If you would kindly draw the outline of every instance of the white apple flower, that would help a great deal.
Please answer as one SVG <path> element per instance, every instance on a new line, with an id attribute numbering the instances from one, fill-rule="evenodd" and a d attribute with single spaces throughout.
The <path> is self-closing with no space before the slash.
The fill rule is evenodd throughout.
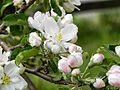
<path id="1" fill-rule="evenodd" d="M 120 56 L 120 46 L 116 46 L 115 49 L 116 54 L 119 56 Z"/>
<path id="2" fill-rule="evenodd" d="M 23 0 L 13 0 L 13 5 L 19 8 L 22 6 L 23 2 Z"/>
<path id="3" fill-rule="evenodd" d="M 0 90 L 22 90 L 26 88 L 27 86 L 27 84 L 25 80 L 21 77 L 19 73 L 20 69 L 20 68 L 16 66 L 15 61 L 9 61 L 8 63 L 3 66 L 5 67 L 1 67 L 0 65 Z"/>
<path id="4" fill-rule="evenodd" d="M 101 88 L 105 87 L 105 83 L 102 79 L 98 78 L 96 78 L 96 80 L 93 84 L 94 87 L 97 88 Z"/>
<path id="5" fill-rule="evenodd" d="M 0 47 L 0 65 L 5 65 L 3 64 L 7 63 L 8 59 L 9 59 L 10 53 L 9 51 L 5 52 L 2 53 L 2 49 L 3 50 L 1 46 Z"/>
<path id="6" fill-rule="evenodd" d="M 30 27 L 36 29 L 42 33 L 43 35 L 44 32 L 43 31 L 44 27 L 43 22 L 45 21 L 45 17 L 47 17 L 47 15 L 43 13 L 42 13 L 39 11 L 37 11 L 34 15 L 34 17 L 28 17 L 28 22 Z"/>
<path id="7" fill-rule="evenodd" d="M 32 47 L 35 46 L 40 46 L 40 45 L 42 41 L 41 39 L 36 32 L 31 32 L 29 36 L 29 42 Z"/>
<path id="8" fill-rule="evenodd" d="M 63 3 L 63 7 L 67 12 L 71 12 L 74 11 L 75 8 L 79 10 L 79 8 L 75 7 L 81 5 L 81 3 L 80 0 L 67 0 Z M 75 5 L 77 5 L 75 6 Z"/>
<path id="9" fill-rule="evenodd" d="M 45 39 L 51 40 L 55 43 L 57 44 L 61 44 L 62 42 L 66 42 L 71 40 L 72 39 L 77 35 L 78 29 L 76 25 L 72 24 L 68 24 L 63 28 L 61 29 L 55 20 L 51 17 L 48 18 L 47 17 L 44 23 L 45 28 L 45 32 L 48 38 Z"/>

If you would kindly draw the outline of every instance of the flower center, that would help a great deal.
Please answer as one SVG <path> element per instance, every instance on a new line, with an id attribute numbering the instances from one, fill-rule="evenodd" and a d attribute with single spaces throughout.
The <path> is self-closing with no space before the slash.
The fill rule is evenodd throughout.
<path id="1" fill-rule="evenodd" d="M 3 84 L 7 84 L 11 82 L 10 77 L 5 74 L 4 74 L 3 78 L 2 76 Z"/>
<path id="2" fill-rule="evenodd" d="M 58 33 L 56 37 L 57 41 L 61 41 L 62 39 L 62 34 L 60 32 L 59 35 Z"/>

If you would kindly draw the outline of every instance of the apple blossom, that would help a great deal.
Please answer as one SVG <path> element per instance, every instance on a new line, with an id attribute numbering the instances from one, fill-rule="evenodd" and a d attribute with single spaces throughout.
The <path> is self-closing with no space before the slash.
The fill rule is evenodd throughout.
<path id="1" fill-rule="evenodd" d="M 72 76 L 78 76 L 76 75 L 80 74 L 80 69 L 78 68 L 74 69 L 73 69 L 71 73 Z"/>
<path id="2" fill-rule="evenodd" d="M 71 68 L 69 66 L 67 62 L 67 58 L 62 58 L 62 59 L 58 61 L 58 69 L 62 72 L 67 73 L 67 74 L 71 72 Z"/>
<path id="3" fill-rule="evenodd" d="M 110 85 L 120 87 L 120 66 L 114 65 L 113 65 L 107 73 L 106 75 L 108 76 L 108 81 Z"/>
<path id="4" fill-rule="evenodd" d="M 46 40 L 45 42 L 44 40 L 44 48 L 47 50 L 51 50 L 53 45 L 55 44 L 50 40 Z"/>
<path id="5" fill-rule="evenodd" d="M 95 53 L 97 54 L 94 54 L 91 58 L 92 63 L 99 63 L 103 61 L 104 59 L 104 55 L 99 53 Z"/>
<path id="6" fill-rule="evenodd" d="M 68 24 L 63 28 L 61 29 L 55 20 L 51 17 L 48 18 L 47 17 L 44 23 L 45 29 L 45 31 L 46 35 L 50 38 L 46 38 L 51 40 L 55 43 L 60 43 L 69 41 L 74 38 L 77 34 L 78 30 L 77 26 L 73 24 Z"/>
<path id="7" fill-rule="evenodd" d="M 10 61 L 3 66 L 5 67 L 1 67 L 0 65 L 0 90 L 22 90 L 26 88 L 27 86 L 27 84 L 25 80 L 20 76 L 19 72 L 20 68 L 16 66 L 15 61 Z"/>
<path id="8" fill-rule="evenodd" d="M 63 3 L 63 7 L 67 12 L 71 12 L 74 11 L 75 8 L 79 10 L 79 8 L 78 8 L 74 5 L 80 6 L 78 5 L 82 5 L 81 4 L 80 0 L 68 0 Z"/>
<path id="9" fill-rule="evenodd" d="M 93 84 L 94 87 L 97 88 L 101 88 L 105 87 L 105 83 L 102 79 L 98 78 L 96 78 L 96 80 Z"/>
<path id="10" fill-rule="evenodd" d="M 82 65 L 83 63 L 82 54 L 80 53 L 71 53 L 73 54 L 69 55 L 67 60 L 68 64 L 69 66 L 70 64 L 70 67 L 74 68 L 72 67 L 78 67 Z"/>
<path id="11" fill-rule="evenodd" d="M 1 46 L 0 47 L 0 65 L 5 65 L 3 64 L 7 63 L 8 59 L 9 59 L 10 53 L 9 51 L 5 52 L 2 53 L 2 49 L 3 50 Z"/>
<path id="12" fill-rule="evenodd" d="M 120 56 L 120 46 L 116 46 L 115 49 L 116 54 L 119 56 Z"/>
<path id="13" fill-rule="evenodd" d="M 31 32 L 29 36 L 29 42 L 32 47 L 35 46 L 40 46 L 42 40 L 41 39 L 36 32 Z"/>

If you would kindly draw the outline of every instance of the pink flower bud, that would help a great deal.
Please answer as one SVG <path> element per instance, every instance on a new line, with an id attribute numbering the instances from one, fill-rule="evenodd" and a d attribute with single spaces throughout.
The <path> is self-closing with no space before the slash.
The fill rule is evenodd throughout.
<path id="1" fill-rule="evenodd" d="M 79 52 L 82 53 L 83 51 L 81 47 L 74 44 L 70 44 L 69 49 L 70 54 L 71 53 L 75 52 Z"/>
<path id="2" fill-rule="evenodd" d="M 67 59 L 68 65 L 71 65 L 69 66 L 73 68 L 74 67 L 78 67 L 82 65 L 83 63 L 83 61 L 81 53 L 72 53 L 72 54 L 68 56 L 68 61 Z"/>
<path id="3" fill-rule="evenodd" d="M 101 88 L 105 87 L 105 83 L 102 79 L 98 78 L 97 78 L 95 82 L 93 84 L 94 87 L 97 88 Z"/>
<path id="4" fill-rule="evenodd" d="M 76 75 L 80 74 L 80 69 L 76 68 L 78 69 L 73 69 L 73 71 L 71 73 L 72 76 L 78 76 Z"/>
<path id="5" fill-rule="evenodd" d="M 116 46 L 115 49 L 116 54 L 119 56 L 120 56 L 120 46 Z"/>
<path id="6" fill-rule="evenodd" d="M 109 84 L 113 86 L 120 87 L 120 73 L 118 72 L 114 72 L 116 73 L 113 73 L 108 76 L 108 80 Z"/>
<path id="7" fill-rule="evenodd" d="M 99 63 L 103 61 L 104 59 L 104 55 L 99 53 L 95 54 L 91 57 L 92 62 L 95 63 Z"/>
<path id="8" fill-rule="evenodd" d="M 106 75 L 108 76 L 108 81 L 110 85 L 120 87 L 120 66 L 114 65 L 113 65 L 107 73 Z"/>
<path id="9" fill-rule="evenodd" d="M 71 71 L 71 69 L 68 64 L 65 58 L 58 61 L 58 69 L 62 72 L 66 73 L 70 73 Z"/>

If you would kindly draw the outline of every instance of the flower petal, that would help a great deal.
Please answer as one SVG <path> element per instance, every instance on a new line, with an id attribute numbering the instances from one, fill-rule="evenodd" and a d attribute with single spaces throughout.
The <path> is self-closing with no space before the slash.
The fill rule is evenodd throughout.
<path id="1" fill-rule="evenodd" d="M 0 66 L 0 78 L 2 78 L 4 74 L 3 67 Z"/>
<path id="2" fill-rule="evenodd" d="M 19 80 L 19 81 L 14 83 L 14 85 L 15 89 L 20 90 L 22 90 L 26 88 L 28 84 L 27 83 L 21 76 L 18 76 Z"/>
<path id="3" fill-rule="evenodd" d="M 15 90 L 14 86 L 10 84 L 6 84 L 8 85 L 2 85 L 0 89 L 1 90 Z"/>
<path id="4" fill-rule="evenodd" d="M 42 23 L 43 19 L 44 21 L 45 15 L 46 14 L 44 14 L 39 11 L 37 11 L 34 15 L 34 20 L 35 20 Z"/>
<path id="5" fill-rule="evenodd" d="M 44 23 L 45 30 L 45 34 L 46 33 L 50 36 L 55 36 L 59 31 L 59 29 L 56 21 L 51 17 L 47 17 Z"/>
<path id="6" fill-rule="evenodd" d="M 76 25 L 72 24 L 68 24 L 61 30 L 62 38 L 63 41 L 68 41 L 72 39 L 77 35 L 78 29 Z"/>
<path id="7" fill-rule="evenodd" d="M 16 65 L 14 60 L 9 62 L 5 65 L 4 69 L 5 71 L 4 72 L 11 77 L 11 76 L 18 75 L 20 70 L 20 68 L 16 66 Z"/>
<path id="8" fill-rule="evenodd" d="M 2 51 L 3 49 L 0 45 L 0 59 L 2 56 Z"/>
<path id="9" fill-rule="evenodd" d="M 30 27 L 33 28 L 37 29 L 38 31 L 43 32 L 42 29 L 43 31 L 43 25 L 42 27 L 41 23 L 39 23 L 36 19 L 35 21 L 32 17 L 28 17 L 28 22 Z"/>

